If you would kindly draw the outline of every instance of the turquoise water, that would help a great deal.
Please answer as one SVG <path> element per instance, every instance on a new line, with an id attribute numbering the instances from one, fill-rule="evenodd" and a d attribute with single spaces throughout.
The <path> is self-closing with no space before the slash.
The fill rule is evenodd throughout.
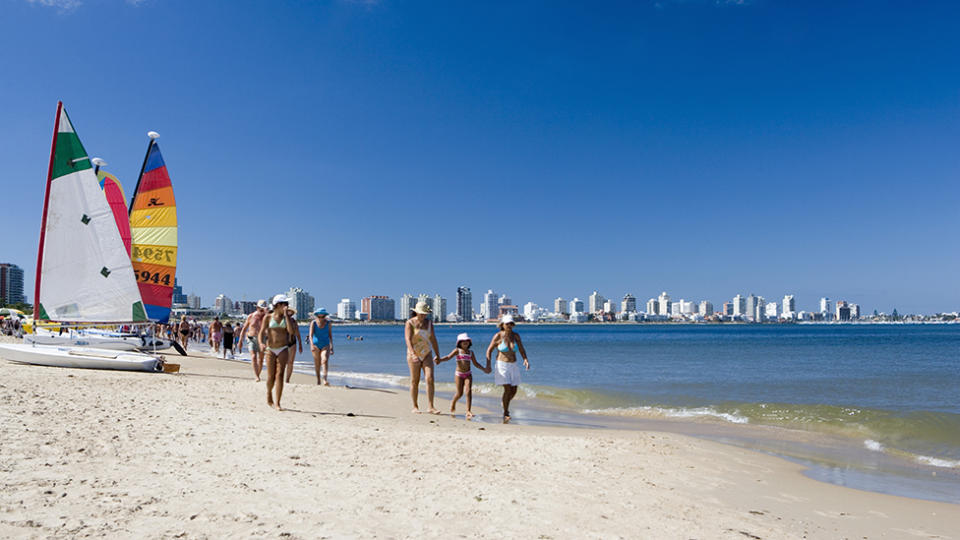
<path id="1" fill-rule="evenodd" d="M 946 495 L 929 497 L 960 502 L 960 325 L 569 325 L 519 325 L 531 362 L 513 411 L 519 420 L 533 423 L 560 414 L 612 423 L 666 421 L 727 426 L 787 428 L 793 433 L 815 434 L 824 445 L 848 444 L 853 450 L 843 460 L 835 447 L 819 454 L 805 442 L 796 456 L 817 460 L 829 454 L 831 463 L 849 467 L 879 460 L 921 477 L 939 471 L 938 490 L 944 490 L 944 478 L 956 478 L 957 486 L 947 486 Z M 402 326 L 369 326 L 334 327 L 336 351 L 330 370 L 341 380 L 403 386 L 407 379 Z M 442 353 L 450 352 L 458 332 L 470 332 L 480 359 L 495 330 L 493 326 L 437 326 Z M 479 397 L 499 395 L 491 376 L 474 371 Z M 437 375 L 441 390 L 451 388 L 453 364 L 442 364 Z M 308 354 L 298 358 L 299 369 L 313 372 Z M 730 430 L 713 438 L 735 438 L 744 431 Z M 346 340 L 347 335 L 364 337 L 363 341 Z M 777 444 L 776 453 L 791 454 Z"/>

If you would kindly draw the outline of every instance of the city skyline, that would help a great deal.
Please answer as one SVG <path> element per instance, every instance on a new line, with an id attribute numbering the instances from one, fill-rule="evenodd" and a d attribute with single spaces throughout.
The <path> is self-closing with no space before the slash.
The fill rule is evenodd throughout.
<path id="1" fill-rule="evenodd" d="M 957 310 L 960 294 L 948 269 L 960 267 L 954 232 L 960 197 L 960 162 L 956 158 L 960 39 L 952 23 L 960 18 L 956 3 L 811 3 L 683 1 L 615 2 L 593 9 L 566 3 L 400 5 L 392 2 L 264 3 L 233 10 L 196 2 L 71 2 L 73 10 L 25 0 L 10 0 L 3 9 L 8 30 L 0 35 L 6 76 L 0 95 L 7 107 L 0 143 L 9 156 L 1 175 L 6 217 L 17 229 L 0 243 L 0 259 L 19 265 L 32 284 L 55 105 L 62 98 L 89 154 L 105 159 L 130 195 L 150 130 L 158 131 L 178 204 L 178 270 L 189 291 L 209 300 L 225 291 L 237 298 L 269 297 L 298 283 L 331 310 L 341 297 L 437 290 L 453 300 L 457 286 L 471 283 L 475 300 L 486 290 L 520 292 L 544 306 L 559 294 L 630 291 L 642 302 L 662 289 L 713 302 L 751 292 L 771 298 L 790 290 L 803 303 L 821 297 L 848 298 L 871 310 L 926 313 Z M 278 255 L 243 248 L 275 243 L 267 223 L 276 205 L 291 217 L 291 241 L 277 244 Z M 111 28 L 109 40 L 72 40 L 78 28 Z M 99 84 L 90 84 L 90 62 L 94 58 Z M 430 219 L 419 219 L 413 210 L 428 209 Z"/>

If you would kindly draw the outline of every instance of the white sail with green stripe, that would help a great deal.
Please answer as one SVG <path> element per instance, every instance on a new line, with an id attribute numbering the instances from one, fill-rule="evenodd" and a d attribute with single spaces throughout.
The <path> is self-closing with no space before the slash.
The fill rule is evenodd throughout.
<path id="1" fill-rule="evenodd" d="M 34 319 L 67 322 L 146 322 L 146 315 L 128 254 L 122 240 L 112 211 L 94 173 L 89 159 L 63 106 L 59 103 L 48 175 L 38 258 Z"/>

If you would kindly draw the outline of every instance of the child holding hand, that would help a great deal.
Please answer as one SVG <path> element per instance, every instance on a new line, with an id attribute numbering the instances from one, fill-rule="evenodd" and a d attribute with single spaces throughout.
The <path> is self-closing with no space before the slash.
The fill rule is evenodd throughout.
<path id="1" fill-rule="evenodd" d="M 489 374 L 492 369 L 488 366 L 482 366 L 477 360 L 474 353 L 471 349 L 472 341 L 468 334 L 462 333 L 457 336 L 457 347 L 449 354 L 437 360 L 438 364 L 456 357 L 455 383 L 456 393 L 452 400 L 450 409 L 451 415 L 455 415 L 456 404 L 462 396 L 466 395 L 467 410 L 465 418 L 470 420 L 474 416 L 471 409 L 472 405 L 472 374 L 471 367 L 475 366 L 482 371 Z"/>

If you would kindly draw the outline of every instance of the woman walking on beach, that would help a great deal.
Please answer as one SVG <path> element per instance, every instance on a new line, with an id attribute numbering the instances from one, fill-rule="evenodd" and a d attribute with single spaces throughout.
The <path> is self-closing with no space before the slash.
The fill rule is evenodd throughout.
<path id="1" fill-rule="evenodd" d="M 328 312 L 324 308 L 320 308 L 314 311 L 315 318 L 310 324 L 308 336 L 314 361 L 318 385 L 330 386 L 327 379 L 329 356 L 332 356 L 334 352 L 333 347 L 332 330 L 331 325 L 328 319 Z"/>
<path id="2" fill-rule="evenodd" d="M 262 299 L 257 302 L 257 309 L 247 317 L 241 329 L 238 333 L 241 340 L 237 353 L 242 353 L 243 347 L 243 339 L 246 338 L 250 351 L 251 363 L 255 376 L 255 380 L 259 383 L 264 359 L 264 351 L 259 344 L 259 337 L 262 325 L 262 322 L 266 315 L 266 301 Z"/>
<path id="3" fill-rule="evenodd" d="M 429 316 L 432 311 L 426 302 L 420 301 L 416 305 L 411 316 L 405 324 L 405 337 L 407 352 L 407 361 L 410 373 L 410 392 L 413 405 L 412 413 L 420 413 L 418 402 L 419 385 L 422 371 L 425 377 L 429 407 L 428 411 L 432 414 L 440 414 L 434 406 L 434 359 L 439 357 L 439 347 L 435 336 L 433 324 Z"/>
<path id="4" fill-rule="evenodd" d="M 234 334 L 234 330 L 233 325 L 228 321 L 223 327 L 223 336 L 222 340 L 223 346 L 223 358 L 226 359 L 228 349 L 230 352 L 230 357 L 233 358 Z"/>
<path id="5" fill-rule="evenodd" d="M 298 351 L 302 354 L 303 350 L 302 345 L 302 338 L 300 334 L 299 327 L 296 318 L 296 310 L 292 309 L 288 309 L 287 314 L 296 330 L 293 335 L 290 336 L 286 372 L 286 382 L 289 383 L 293 373 L 295 358 Z"/>
<path id="6" fill-rule="evenodd" d="M 210 343 L 214 350 L 214 354 L 219 353 L 221 342 L 223 325 L 219 319 L 220 318 L 216 316 L 210 327 Z"/>
<path id="7" fill-rule="evenodd" d="M 180 341 L 185 352 L 187 349 L 188 343 L 188 339 L 190 335 L 191 329 L 189 322 L 187 322 L 186 315 L 181 315 L 181 318 L 178 327 Z"/>
<path id="8" fill-rule="evenodd" d="M 456 361 L 455 380 L 456 392 L 451 402 L 450 411 L 451 415 L 455 415 L 455 406 L 461 396 L 466 395 L 466 401 L 467 411 L 465 416 L 468 420 L 473 418 L 472 407 L 472 364 L 486 373 L 490 373 L 491 369 L 480 365 L 471 349 L 472 341 L 467 333 L 462 333 L 457 336 L 457 346 L 450 354 L 437 360 L 437 364 L 455 357 Z"/>
<path id="9" fill-rule="evenodd" d="M 490 369 L 492 351 L 497 350 L 497 362 L 495 374 L 495 384 L 502 385 L 504 389 L 502 397 L 503 413 L 503 422 L 507 424 L 510 420 L 509 406 L 512 400 L 516 395 L 520 381 L 520 372 L 517 363 L 517 354 L 521 356 L 526 370 L 530 369 L 526 351 L 519 335 L 513 331 L 515 324 L 513 317 L 508 314 L 503 316 L 498 326 L 500 331 L 493 337 L 486 352 L 487 369 Z"/>
<path id="10" fill-rule="evenodd" d="M 279 294 L 273 298 L 273 312 L 263 321 L 258 338 L 260 347 L 266 351 L 267 379 L 266 383 L 267 391 L 267 404 L 282 412 L 281 400 L 284 382 L 284 375 L 290 338 L 297 330 L 287 312 L 289 301 L 285 295 Z M 276 387 L 276 395 L 274 399 L 273 388 Z"/>

